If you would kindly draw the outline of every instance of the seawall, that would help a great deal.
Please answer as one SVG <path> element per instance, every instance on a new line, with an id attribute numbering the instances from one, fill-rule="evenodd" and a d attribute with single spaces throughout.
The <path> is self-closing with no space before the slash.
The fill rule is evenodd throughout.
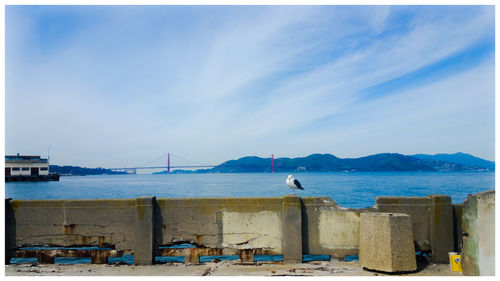
<path id="1" fill-rule="evenodd" d="M 283 255 L 283 262 L 302 262 L 302 255 L 327 255 L 339 259 L 359 254 L 360 214 L 374 212 L 406 213 L 410 215 L 416 251 L 428 252 L 433 262 L 448 263 L 448 252 L 461 251 L 462 245 L 462 205 L 453 205 L 449 196 L 441 195 L 431 195 L 424 197 L 377 197 L 375 206 L 365 209 L 349 209 L 341 207 L 328 197 L 302 197 L 287 195 L 281 197 L 261 198 L 257 197 L 239 198 L 183 198 L 179 199 L 144 197 L 134 199 L 98 200 L 16 200 L 6 199 L 5 211 L 6 219 L 6 262 L 15 257 L 37 256 L 40 262 L 52 263 L 54 256 L 92 256 L 92 263 L 105 263 L 108 257 L 132 254 L 136 265 L 154 264 L 156 256 L 184 256 L 186 263 L 197 264 L 201 255 L 239 255 L 242 262 L 253 262 L 254 255 Z M 80 253 L 68 250 L 54 251 L 23 251 L 18 248 L 29 246 L 86 247 L 91 246 L 105 248 L 96 252 Z M 197 246 L 192 248 L 170 248 L 183 242 Z"/>

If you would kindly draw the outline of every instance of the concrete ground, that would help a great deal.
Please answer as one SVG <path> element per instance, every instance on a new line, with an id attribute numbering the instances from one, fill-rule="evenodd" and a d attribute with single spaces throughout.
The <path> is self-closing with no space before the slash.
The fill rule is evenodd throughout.
<path id="1" fill-rule="evenodd" d="M 186 265 L 179 263 L 160 264 L 148 266 L 137 266 L 122 264 L 74 264 L 70 265 L 62 264 L 14 264 L 5 266 L 5 276 L 12 276 L 385 276 L 389 275 L 406 276 L 462 276 L 462 272 L 451 272 L 448 264 L 431 264 L 412 273 L 392 274 L 363 270 L 358 261 L 343 261 L 333 260 L 331 261 L 318 261 L 306 263 L 289 264 L 279 263 L 260 263 L 244 264 L 237 261 L 229 261 L 209 262 L 198 265 Z"/>

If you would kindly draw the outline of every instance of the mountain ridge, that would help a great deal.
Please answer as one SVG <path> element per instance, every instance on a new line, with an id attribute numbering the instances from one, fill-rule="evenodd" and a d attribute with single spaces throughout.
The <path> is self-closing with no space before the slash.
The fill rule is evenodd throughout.
<path id="1" fill-rule="evenodd" d="M 431 159 L 460 164 L 468 166 L 474 166 L 487 169 L 494 169 L 495 164 L 494 162 L 479 158 L 467 153 L 458 152 L 453 154 L 449 154 L 441 153 L 432 155 L 426 154 L 416 154 L 410 156 L 416 157 L 422 159 Z"/>
<path id="2" fill-rule="evenodd" d="M 397 153 L 380 153 L 357 158 L 340 158 L 330 154 L 323 154 L 317 153 L 304 157 L 289 158 L 285 157 L 274 159 L 274 172 L 322 172 L 345 171 L 494 171 L 495 162 L 479 158 L 472 155 L 459 152 L 452 154 L 442 154 L 431 155 L 425 154 L 405 155 Z M 181 170 L 173 171 L 175 173 L 191 172 L 200 173 L 240 173 L 263 172 L 271 172 L 271 158 L 264 158 L 256 156 L 246 156 L 235 160 L 229 160 L 211 169 L 204 169 L 193 171 L 185 171 Z"/>

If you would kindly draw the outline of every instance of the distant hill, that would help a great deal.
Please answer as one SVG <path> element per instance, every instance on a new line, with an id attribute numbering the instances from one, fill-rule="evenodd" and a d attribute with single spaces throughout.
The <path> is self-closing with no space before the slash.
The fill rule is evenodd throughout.
<path id="1" fill-rule="evenodd" d="M 56 173 L 60 175 L 99 175 L 110 174 L 108 175 L 115 174 L 127 174 L 124 172 L 115 172 L 111 170 L 102 168 L 90 168 L 75 166 L 66 166 L 50 165 L 49 169 L 51 173 Z"/>
<path id="2" fill-rule="evenodd" d="M 330 154 L 313 154 L 306 157 L 290 158 L 278 158 L 274 160 L 274 172 L 298 172 L 296 171 L 313 172 L 346 171 L 494 171 L 494 163 L 471 155 L 460 153 L 450 155 L 442 154 L 432 156 L 422 154 L 409 156 L 395 153 L 382 153 L 359 158 L 346 158 L 342 159 Z M 271 159 L 254 156 L 248 156 L 235 160 L 227 161 L 211 169 L 206 169 L 194 171 L 200 173 L 240 173 L 263 172 L 271 172 Z M 185 172 L 180 170 L 175 173 L 180 173 Z"/>
<path id="3" fill-rule="evenodd" d="M 405 155 L 394 153 L 383 153 L 357 158 L 339 158 L 330 154 L 313 154 L 306 157 L 288 158 L 278 158 L 274 159 L 274 172 L 308 172 L 357 171 L 495 171 L 495 162 L 479 158 L 472 155 L 463 153 L 426 155 L 428 154 Z M 174 170 L 170 173 L 238 173 L 271 172 L 271 158 L 263 158 L 255 156 L 247 156 L 236 160 L 230 160 L 210 169 L 202 169 L 193 171 L 181 170 Z M 115 172 L 109 169 L 99 168 L 90 168 L 74 166 L 66 166 L 50 165 L 50 172 L 57 173 L 61 175 L 82 175 L 127 174 L 124 172 Z M 164 171 L 154 174 L 165 174 L 168 172 Z"/>
<path id="4" fill-rule="evenodd" d="M 465 166 L 473 167 L 477 167 L 493 171 L 495 168 L 495 164 L 494 162 L 479 158 L 469 154 L 459 152 L 454 154 L 438 154 L 432 155 L 422 154 L 410 155 L 420 159 L 431 160 L 435 160 L 464 165 Z"/>

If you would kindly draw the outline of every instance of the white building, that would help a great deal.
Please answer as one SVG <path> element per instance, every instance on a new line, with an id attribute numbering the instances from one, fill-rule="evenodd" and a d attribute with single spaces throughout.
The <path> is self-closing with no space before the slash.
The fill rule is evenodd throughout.
<path id="1" fill-rule="evenodd" d="M 24 156 L 18 154 L 14 156 L 5 156 L 5 176 L 45 176 L 49 175 L 49 166 L 48 159 L 44 159 L 39 156 Z"/>

